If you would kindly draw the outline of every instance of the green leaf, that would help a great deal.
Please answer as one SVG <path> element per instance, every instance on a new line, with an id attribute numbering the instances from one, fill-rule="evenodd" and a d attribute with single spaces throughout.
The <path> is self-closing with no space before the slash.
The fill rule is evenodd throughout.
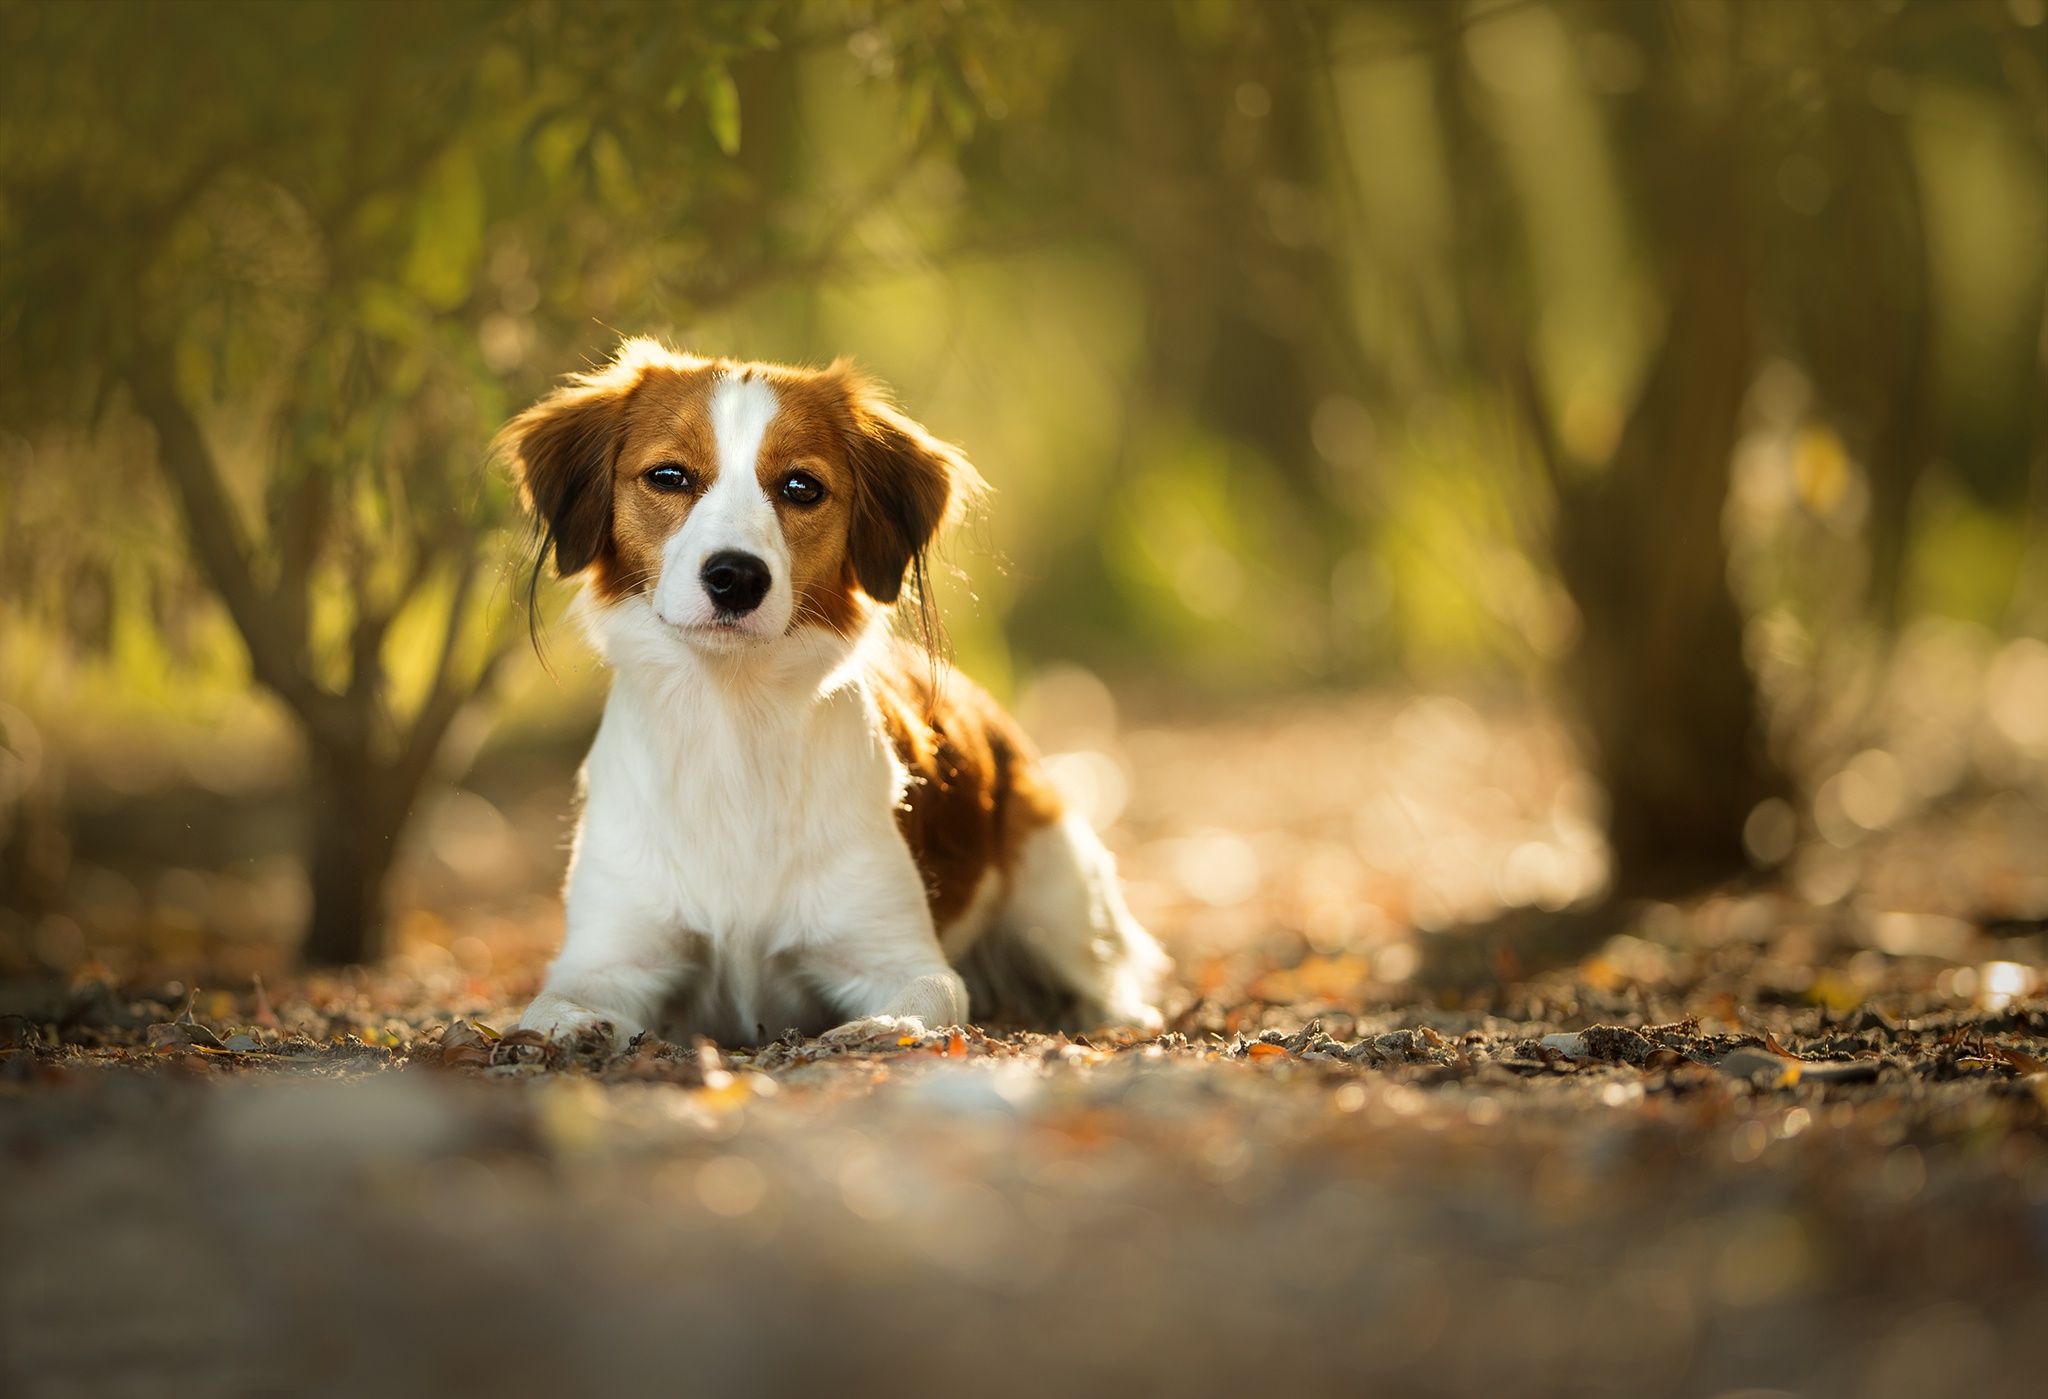
<path id="1" fill-rule="evenodd" d="M 707 71 L 704 88 L 704 100 L 710 129 L 720 149 L 730 157 L 738 152 L 741 140 L 741 111 L 737 87 L 729 72 L 720 66 Z"/>

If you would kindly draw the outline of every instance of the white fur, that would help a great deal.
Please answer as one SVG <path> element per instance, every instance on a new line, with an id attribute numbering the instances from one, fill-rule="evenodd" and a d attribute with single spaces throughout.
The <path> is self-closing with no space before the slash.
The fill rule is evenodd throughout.
<path id="1" fill-rule="evenodd" d="M 663 1025 L 664 1003 L 687 991 L 685 975 L 714 976 L 722 982 L 720 1022 L 685 1026 L 732 1042 L 775 1033 L 802 1019 L 801 998 L 771 982 L 792 976 L 816 991 L 836 1020 L 894 1014 L 946 1025 L 966 1018 L 966 991 L 938 949 L 921 878 L 892 815 L 906 782 L 845 640 L 814 628 L 754 649 L 706 656 L 656 622 L 644 600 L 627 599 L 596 611 L 590 621 L 618 675 L 584 771 L 586 800 L 567 885 L 565 945 L 522 1025 L 557 1033 L 608 1019 L 623 1036 Z M 691 969 L 692 934 L 709 944 L 711 966 Z"/>
<path id="2" fill-rule="evenodd" d="M 648 1029 L 744 1042 L 792 1027 L 855 1034 L 964 1022 L 968 996 L 934 929 L 921 876 L 894 819 L 908 780 L 882 725 L 866 681 L 865 648 L 884 643 L 881 620 L 851 641 L 819 628 L 790 629 L 790 555 L 756 475 L 756 456 L 776 403 L 768 385 L 744 379 L 722 382 L 711 403 L 720 456 L 716 478 L 663 550 L 661 576 L 649 593 L 583 608 L 584 621 L 617 675 L 583 774 L 585 801 L 567 881 L 565 944 L 520 1025 L 555 1036 L 607 1023 L 621 1038 Z M 1163 954 L 1123 907 L 1110 858 L 1085 824 L 1071 818 L 1032 837 L 1013 879 L 982 888 L 948 948 L 959 957 L 985 927 L 1021 937 L 1091 1015 L 1152 1026 Z M 722 548 L 743 548 L 768 562 L 774 579 L 758 626 L 718 625 L 698 579 L 704 557 Z"/>
<path id="3" fill-rule="evenodd" d="M 1162 1023 L 1155 1003 L 1170 960 L 1130 912 L 1122 896 L 1113 859 L 1084 818 L 1070 811 L 1057 823 L 1035 833 L 1025 843 L 1007 904 L 997 916 L 1001 933 L 1020 939 L 1056 982 L 1080 994 L 1082 1018 L 1156 1028 Z"/>

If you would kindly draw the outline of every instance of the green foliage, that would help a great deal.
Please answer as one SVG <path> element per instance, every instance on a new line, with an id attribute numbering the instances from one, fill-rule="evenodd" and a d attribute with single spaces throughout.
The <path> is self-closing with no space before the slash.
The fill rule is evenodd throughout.
<path id="1" fill-rule="evenodd" d="M 300 614 L 285 621 L 327 687 L 349 684 L 348 638 L 368 619 L 383 627 L 456 558 L 495 557 L 510 505 L 502 481 L 481 470 L 482 447 L 513 401 L 541 390 L 570 346 L 602 344 L 590 321 L 674 320 L 821 256 L 790 207 L 788 150 L 776 131 L 793 48 L 833 42 L 858 12 L 761 0 L 559 6 L 498 0 L 416 6 L 121 3 L 76 7 L 9 0 L 0 13 L 0 310 L 0 408 L 17 434 L 54 432 L 135 410 L 123 387 L 153 364 L 202 423 L 233 510 L 220 523 L 270 601 Z M 870 46 L 924 91 L 963 81 L 936 50 L 896 58 L 897 40 L 884 34 Z M 22 602 L 32 598 L 45 571 L 19 565 L 8 572 Z M 937 9 L 892 11 L 920 44 Z M 742 108 L 767 108 L 743 148 Z M 9 554 L 19 564 L 45 541 L 17 537 Z"/>
<path id="2" fill-rule="evenodd" d="M 750 0 L 665 4 L 460 0 L 430 5 L 117 2 L 88 6 L 5 0 L 0 23 L 0 423 L 7 427 L 5 585 L 16 605 L 110 652 L 148 597 L 205 580 L 245 647 L 251 672 L 299 721 L 338 817 L 315 855 L 315 927 L 333 904 L 344 924 L 389 857 L 389 841 L 456 715 L 484 693 L 520 636 L 500 585 L 518 525 L 508 482 L 484 462 L 489 437 L 514 407 L 544 390 L 573 348 L 602 346 L 611 320 L 635 327 L 690 314 L 831 261 L 842 220 L 803 206 L 785 119 L 796 56 L 869 20 L 860 8 Z M 887 32 L 870 45 L 906 93 L 907 129 L 922 139 L 933 93 L 962 91 L 974 25 L 933 25 L 941 10 L 910 5 L 903 53 Z M 177 512 L 182 527 L 142 548 L 105 491 L 110 478 Z M 344 926 L 322 955 L 356 956 L 362 940 Z M 966 135 L 974 112 L 950 104 L 947 129 Z"/>

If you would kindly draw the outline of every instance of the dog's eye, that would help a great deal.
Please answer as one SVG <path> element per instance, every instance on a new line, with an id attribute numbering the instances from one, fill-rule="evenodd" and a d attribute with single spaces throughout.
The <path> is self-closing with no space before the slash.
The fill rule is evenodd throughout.
<path id="1" fill-rule="evenodd" d="M 645 472 L 645 480 L 656 491 L 667 493 L 683 492 L 691 489 L 692 479 L 686 468 L 676 463 L 664 463 Z"/>
<path id="2" fill-rule="evenodd" d="M 824 487 L 815 477 L 801 470 L 789 470 L 783 478 L 780 487 L 780 494 L 785 501 L 798 506 L 809 506 L 817 503 L 824 497 Z"/>

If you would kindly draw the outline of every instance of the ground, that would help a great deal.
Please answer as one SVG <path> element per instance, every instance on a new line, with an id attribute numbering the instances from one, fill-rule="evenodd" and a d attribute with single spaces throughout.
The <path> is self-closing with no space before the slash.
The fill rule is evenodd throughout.
<path id="1" fill-rule="evenodd" d="M 2007 792 L 1962 793 L 1859 840 L 1804 853 L 1787 876 L 1634 910 L 1631 931 L 1580 964 L 1441 993 L 1415 983 L 1407 930 L 1483 910 L 1483 894 L 1564 903 L 1587 874 L 1572 785 L 1544 731 L 1494 724 L 1476 756 L 1467 712 L 1408 704 L 1128 735 L 1136 797 L 1112 828 L 1141 907 L 1181 964 L 1173 1028 L 1158 1037 L 967 1029 L 854 1047 L 790 1038 L 755 1053 L 663 1044 L 544 1046 L 510 1033 L 547 936 L 503 930 L 484 952 L 418 940 L 377 968 L 211 988 L 103 966 L 6 982 L 0 1084 L 0 1392 L 28 1395 L 863 1392 L 1563 1394 L 2033 1395 L 2048 1347 L 2048 1004 L 2038 995 L 2041 811 Z M 1279 782 L 1260 758 L 1315 743 L 1325 760 Z M 477 935 L 451 905 L 430 925 L 452 943 Z"/>

